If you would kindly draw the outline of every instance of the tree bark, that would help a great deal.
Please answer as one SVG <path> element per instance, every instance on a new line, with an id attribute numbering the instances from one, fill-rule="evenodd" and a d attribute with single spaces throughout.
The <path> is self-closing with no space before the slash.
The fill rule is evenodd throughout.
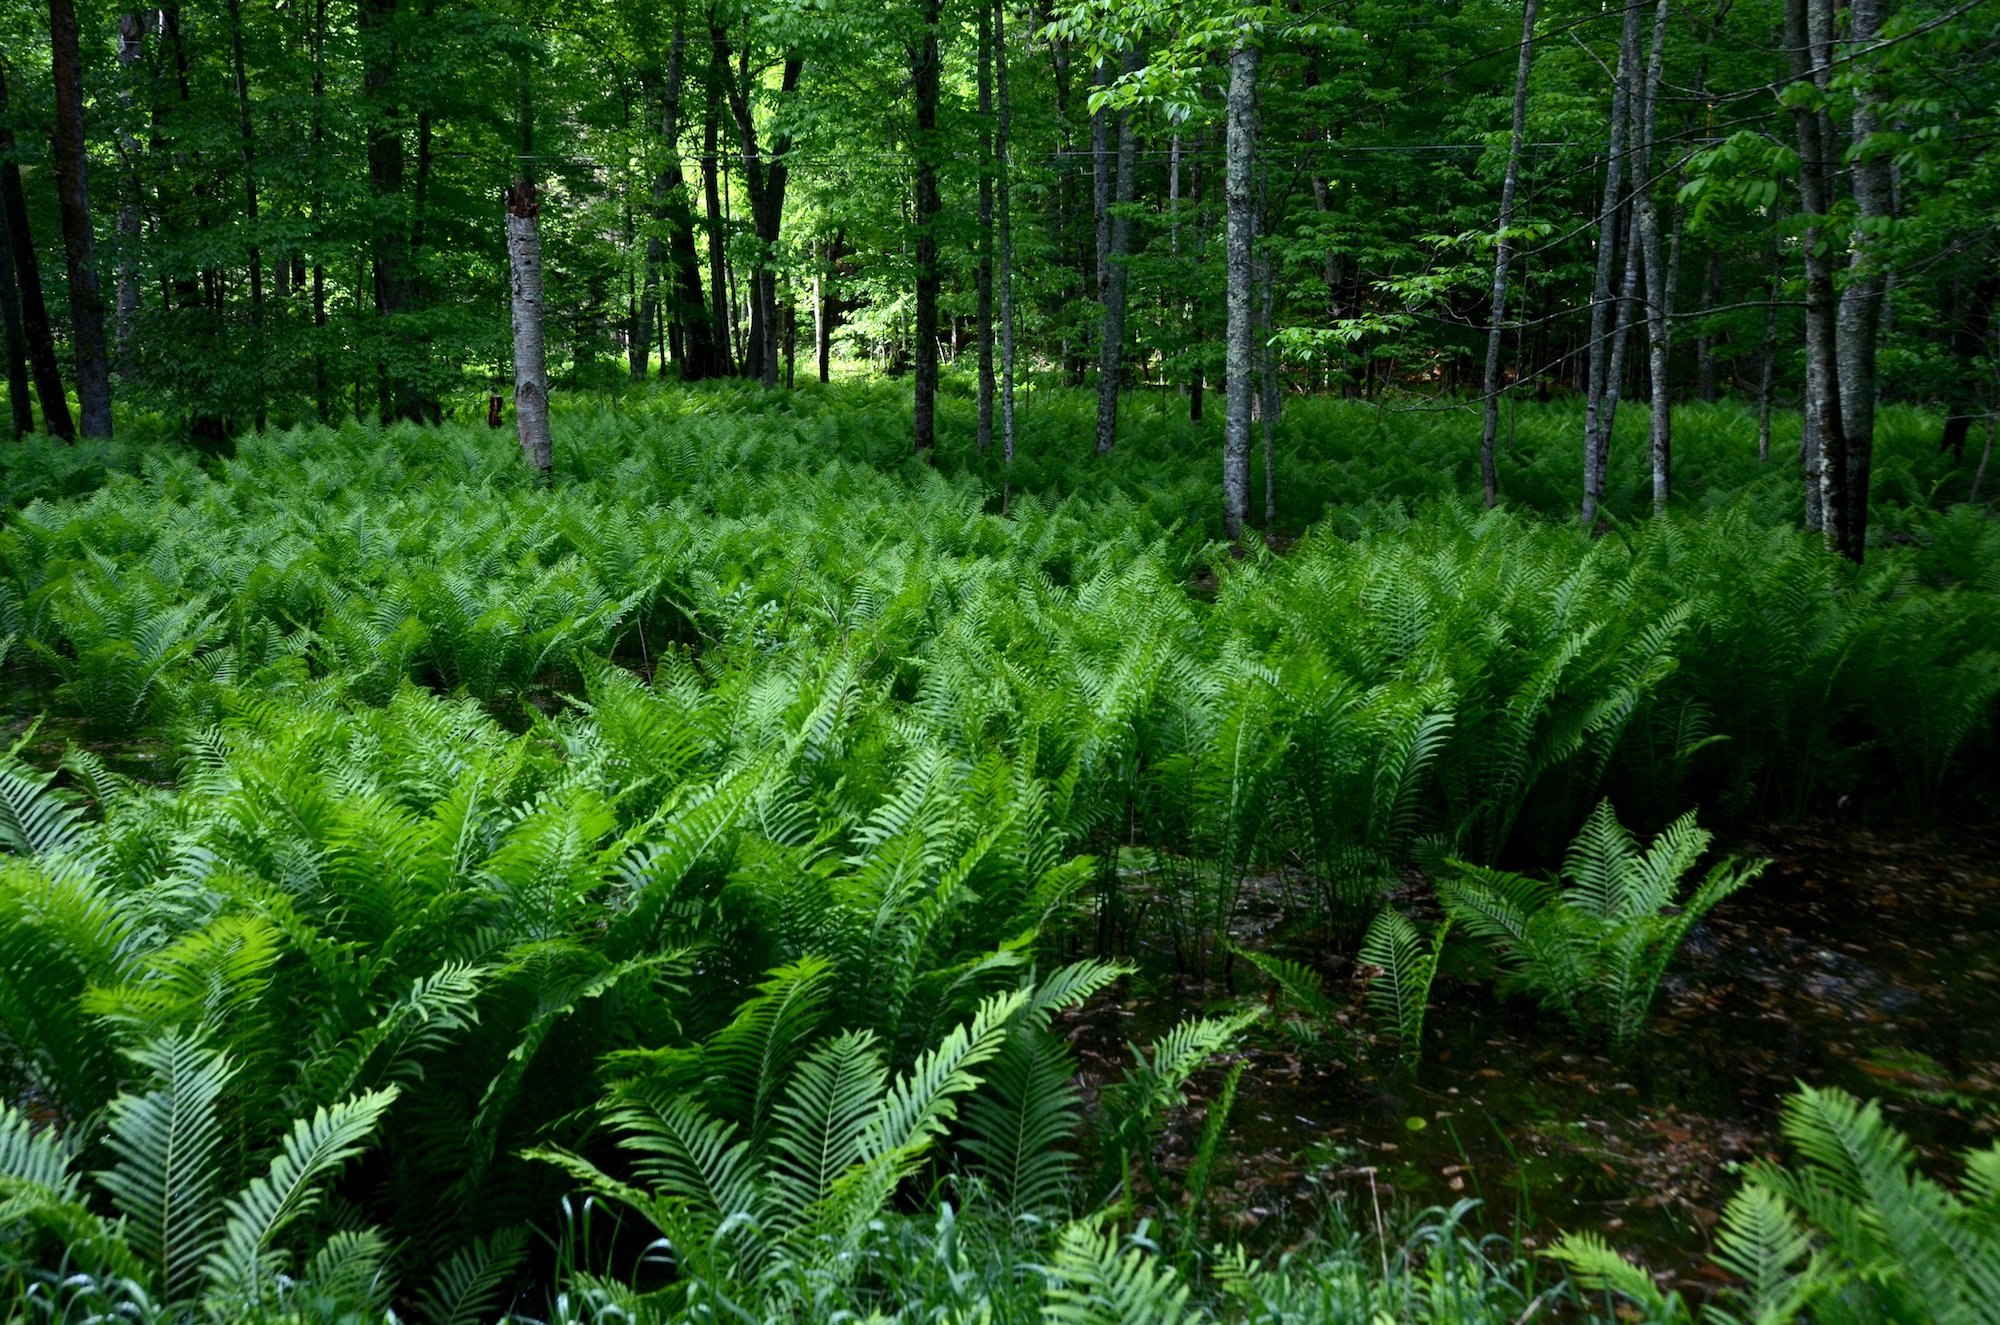
<path id="1" fill-rule="evenodd" d="M 538 230 L 538 199 L 531 179 L 519 179 L 506 195 L 507 245 L 510 258 L 517 436 L 528 465 L 546 481 L 552 473 L 552 442 L 549 417 L 549 392 L 543 326 L 542 256 Z"/>
<path id="2" fill-rule="evenodd" d="M 977 110 L 979 119 L 980 167 L 978 186 L 978 260 L 976 273 L 977 405 L 976 446 L 982 452 L 990 449 L 994 436 L 995 392 L 994 284 L 995 278 L 994 210 L 994 114 L 992 61 L 993 16 L 990 8 L 983 3 L 977 9 Z"/>
<path id="3" fill-rule="evenodd" d="M 1631 110 L 1631 86 L 1636 75 L 1641 0 L 1626 0 L 1617 67 L 1614 76 L 1607 145 L 1605 182 L 1597 223 L 1597 247 L 1590 319 L 1590 366 L 1587 380 L 1584 441 L 1585 461 L 1581 521 L 1586 529 L 1595 529 L 1605 484 L 1611 414 L 1615 412 L 1615 394 L 1608 408 L 1605 397 L 1616 389 L 1610 361 L 1614 354 L 1611 333 L 1616 309 L 1611 285 L 1617 268 L 1619 221 L 1623 204 L 1623 184 Z"/>
<path id="4" fill-rule="evenodd" d="M 1226 107 L 1227 135 L 1225 162 L 1227 295 L 1227 401 L 1223 472 L 1225 533 L 1233 540 L 1241 540 L 1247 516 L 1251 419 L 1254 388 L 1253 365 L 1254 314 L 1252 294 L 1253 274 L 1254 190 L 1252 176 L 1257 125 L 1255 103 L 1259 48 L 1245 38 L 1232 50 Z"/>
<path id="5" fill-rule="evenodd" d="M 941 211 L 936 156 L 940 147 L 937 131 L 940 91 L 940 28 L 943 0 L 919 0 L 924 30 L 912 55 L 915 102 L 915 244 L 916 250 L 914 416 L 913 448 L 918 454 L 930 453 L 936 442 L 935 409 L 939 370 L 938 305 L 941 282 L 938 255 L 937 223 Z"/>
<path id="6" fill-rule="evenodd" d="M 1758 454 L 1760 462 L 1769 462 L 1777 349 L 1778 317 L 1778 298 L 1780 291 L 1780 257 L 1778 240 L 1774 235 L 1768 256 L 1766 286 L 1766 304 L 1760 351 Z"/>
<path id="7" fill-rule="evenodd" d="M 139 174 L 140 144 L 130 131 L 119 132 L 118 148 L 126 164 L 123 193 L 117 220 L 118 245 L 113 332 L 114 364 L 122 380 L 130 378 L 134 370 L 132 351 L 134 328 L 141 303 L 138 257 L 141 241 L 143 183 Z M 144 13 L 127 13 L 119 16 L 117 58 L 120 66 L 119 101 L 129 114 L 133 103 L 132 86 L 143 51 Z"/>
<path id="8" fill-rule="evenodd" d="M 88 193 L 87 146 L 83 116 L 82 75 L 78 23 L 73 0 L 50 0 L 51 54 L 55 107 L 53 161 L 66 263 L 81 436 L 88 438 L 109 438 L 112 432 L 109 350 L 106 337 L 106 312 L 96 267 Z"/>
<path id="9" fill-rule="evenodd" d="M 251 116 L 244 48 L 241 0 L 228 0 L 225 7 L 230 33 L 232 67 L 238 115 L 239 150 L 244 179 L 246 227 L 249 233 L 247 256 L 251 305 L 252 357 L 261 384 L 263 355 L 264 297 L 261 248 L 258 238 L 259 222 L 259 203 L 255 143 Z M 264 397 L 260 386 L 255 422 L 260 430 L 265 422 Z"/>
<path id="10" fill-rule="evenodd" d="M 1118 412 L 1118 394 L 1124 377 L 1124 352 L 1129 284 L 1128 263 L 1132 226 L 1129 208 L 1135 193 L 1136 139 L 1131 114 L 1122 112 L 1116 117 L 1117 153 L 1111 204 L 1100 216 L 1100 294 L 1102 317 L 1095 443 L 1097 455 L 1108 454 L 1115 443 Z M 1128 74 L 1139 67 L 1141 57 L 1135 47 L 1125 54 L 1124 69 Z"/>
<path id="11" fill-rule="evenodd" d="M 1496 504 L 1498 495 L 1496 454 L 1503 341 L 1508 278 L 1513 249 L 1512 226 L 1523 144 L 1538 0 L 1526 0 L 1515 82 L 1509 150 L 1501 192 L 1483 383 L 1483 417 L 1480 463 L 1485 504 L 1489 509 Z"/>
<path id="12" fill-rule="evenodd" d="M 1806 475 L 1808 527 L 1833 533 L 1840 528 L 1842 465 L 1827 466 L 1825 457 L 1845 451 L 1838 372 L 1837 309 L 1831 259 L 1825 249 L 1823 228 L 1830 209 L 1831 144 L 1826 141 L 1830 126 L 1822 112 L 1804 101 L 1792 107 L 1798 144 L 1800 199 L 1806 222 L 1802 246 L 1805 277 L 1807 385 L 1806 421 L 1801 440 Z M 1786 37 L 1794 78 L 1825 85 L 1831 28 L 1829 0 L 1786 0 Z"/>
<path id="13" fill-rule="evenodd" d="M 732 316 L 727 270 L 727 230 L 718 187 L 719 123 L 723 82 L 728 76 L 726 63 L 716 51 L 711 58 L 704 117 L 702 171 L 708 238 L 709 279 L 713 314 L 714 365 L 719 375 L 729 375 L 735 371 L 732 350 Z"/>
<path id="14" fill-rule="evenodd" d="M 20 297 L 21 321 L 25 347 L 46 433 L 64 440 L 73 440 L 76 434 L 60 372 L 35 244 L 32 236 L 13 135 L 6 125 L 7 94 L 4 75 L 0 75 L 0 214 L 4 214 L 6 235 Z"/>
<path id="15" fill-rule="evenodd" d="M 27 357 L 27 342 L 21 315 L 21 306 L 11 243 L 8 237 L 4 210 L 0 210 L 0 329 L 3 333 L 10 409 L 10 439 L 16 440 L 35 429 Z"/>
<path id="16" fill-rule="evenodd" d="M 746 371 L 759 377 L 768 390 L 778 386 L 780 350 L 776 291 L 777 273 L 775 264 L 788 177 L 789 134 L 781 133 L 772 140 L 768 161 L 760 146 L 755 127 L 749 42 L 739 54 L 737 76 L 728 77 L 728 38 L 725 29 L 712 27 L 711 32 L 737 128 L 757 250 L 750 278 L 751 316 Z M 787 96 L 795 92 L 803 71 L 803 58 L 793 53 L 785 55 L 780 78 L 780 93 Z"/>
<path id="17" fill-rule="evenodd" d="M 1662 78 L 1670 0 L 1658 0 L 1643 93 L 1645 108 L 1642 118 L 1644 134 L 1643 156 L 1635 177 L 1634 236 L 1645 270 L 1648 370 L 1650 394 L 1649 447 L 1652 471 L 1652 492 L 1655 515 L 1665 512 L 1671 493 L 1671 397 L 1670 386 L 1671 310 L 1675 272 L 1664 254 L 1655 187 L 1648 175 L 1656 149 L 1658 103 Z"/>
<path id="18" fill-rule="evenodd" d="M 1856 213 L 1850 245 L 1849 278 L 1837 311 L 1837 338 L 1841 447 L 1827 462 L 1840 470 L 1841 499 L 1836 518 L 1829 520 L 1828 534 L 1835 549 L 1851 560 L 1861 561 L 1865 553 L 1877 384 L 1877 350 L 1887 291 L 1885 238 L 1880 229 L 1894 213 L 1891 168 L 1887 155 L 1869 141 L 1878 130 L 1880 93 L 1872 76 L 1872 62 L 1863 57 L 1852 120 L 1852 136 L 1855 150 L 1849 172 Z M 1849 0 L 1850 42 L 1857 48 L 1875 42 L 1882 24 L 1882 0 Z"/>
<path id="19" fill-rule="evenodd" d="M 1003 461 L 1010 469 L 1016 453 L 1015 350 L 1014 297 L 1012 275 L 1012 219 L 1010 171 L 1011 126 L 1011 103 L 1008 78 L 1005 0 L 992 0 L 996 113 L 994 139 L 997 221 L 998 228 L 996 262 L 1000 324 L 1000 402 Z"/>

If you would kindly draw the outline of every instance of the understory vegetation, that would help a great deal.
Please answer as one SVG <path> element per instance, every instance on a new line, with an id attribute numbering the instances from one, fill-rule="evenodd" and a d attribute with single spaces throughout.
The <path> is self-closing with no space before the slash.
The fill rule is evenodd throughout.
<path id="1" fill-rule="evenodd" d="M 468 425 L 315 428 L 248 436 L 224 458 L 142 443 L 5 452 L 0 627 L 16 714 L 0 798 L 0 1293 L 22 1319 L 552 1320 L 1495 1321 L 1551 1317 L 1987 1321 L 2000 1289 L 2000 1150 L 1973 1153 L 1950 1185 L 1926 1175 L 1879 1111 L 1829 1091 L 1800 1094 L 1785 1115 L 1795 1163 L 1757 1166 L 1723 1216 L 1716 1259 L 1734 1280 L 1705 1307 L 1663 1290 L 1592 1234 L 1563 1242 L 1557 1265 L 1487 1235 L 1474 1209 L 1327 1210 L 1284 1250 L 1239 1247 L 1208 1193 L 1227 1152 L 1244 1039 L 1297 1030 L 1386 1074 L 1422 1071 L 1432 982 L 1492 975 L 1547 1005 L 1549 1034 L 1643 1056 L 1653 991 L 1688 931 L 1758 870 L 1712 851 L 1709 830 L 1830 809 L 1991 814 L 2000 674 L 2000 524 L 1941 488 L 1920 418 L 1884 411 L 1875 554 L 1856 567 L 1789 525 L 1795 482 L 1761 473 L 1732 406 L 1686 412 L 1682 461 L 1714 497 L 1594 539 L 1521 503 L 1491 512 L 1455 496 L 1467 474 L 1437 461 L 1458 419 L 1308 402 L 1285 419 L 1300 448 L 1272 547 L 1233 557 L 1188 493 L 1209 481 L 1167 431 L 1099 468 L 990 470 L 975 452 L 907 462 L 890 397 L 861 385 L 767 397 L 725 389 L 638 393 L 559 412 L 554 487 L 519 468 L 511 436 Z M 1083 1074 L 1064 1019 L 1164 969 L 1232 990 Z M 1371 968 L 1372 1035 L 1335 1019 L 1318 981 L 1336 952 Z M 1518 465 L 1530 476 L 1572 429 L 1564 406 L 1520 413 Z M 1186 1170 L 1162 1166 L 1162 1132 L 1198 1097 L 1204 1121 Z M 1254 901 L 1288 917 L 1276 945 L 1254 944 L 1242 921 Z M 1052 393 L 1025 417 L 1086 430 L 1078 402 Z M 1637 470 L 1613 476 L 1613 517 L 1650 501 Z"/>

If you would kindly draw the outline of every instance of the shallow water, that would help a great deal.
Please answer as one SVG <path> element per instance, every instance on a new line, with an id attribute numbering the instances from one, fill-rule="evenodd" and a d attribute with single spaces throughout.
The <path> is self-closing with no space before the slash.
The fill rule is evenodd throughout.
<path id="1" fill-rule="evenodd" d="M 1377 1211 L 1483 1198 L 1487 1225 L 1537 1247 L 1563 1229 L 1596 1229 L 1686 1291 L 1714 1283 L 1709 1234 L 1734 1184 L 1732 1164 L 1786 1154 L 1777 1126 L 1778 1102 L 1799 1081 L 1872 1095 L 1942 1171 L 1958 1148 L 1991 1140 L 2000 1111 L 2000 843 L 1975 831 L 1873 829 L 1820 823 L 1744 834 L 1730 850 L 1773 860 L 1763 877 L 1700 925 L 1662 987 L 1648 1035 L 1631 1061 L 1620 1065 L 1581 1046 L 1565 1024 L 1524 1001 L 1496 1002 L 1489 985 L 1453 982 L 1450 954 L 1433 996 L 1424 1063 L 1414 1078 L 1393 1067 L 1388 1053 L 1364 1053 L 1350 1066 L 1326 1052 L 1304 1051 L 1270 1026 L 1253 1033 L 1230 1131 L 1233 1159 L 1212 1201 L 1226 1232 L 1253 1241 L 1288 1241 L 1331 1196 L 1366 1223 Z M 1127 1060 L 1125 1041 L 1149 1039 L 1178 1017 L 1227 1000 L 1226 989 L 1158 976 L 1086 1010 L 1071 1024 L 1087 1073 L 1109 1077 Z M 1327 986 L 1359 1034 L 1370 1027 L 1352 965 L 1325 967 Z M 1199 1103 L 1168 1134 L 1168 1170 L 1184 1162 L 1204 1119 Z M 1257 989 L 1262 977 L 1240 972 L 1242 988 Z"/>

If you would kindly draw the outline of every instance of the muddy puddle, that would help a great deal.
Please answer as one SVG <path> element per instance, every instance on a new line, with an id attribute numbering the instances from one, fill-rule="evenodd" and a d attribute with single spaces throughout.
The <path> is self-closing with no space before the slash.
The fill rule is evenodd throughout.
<path id="1" fill-rule="evenodd" d="M 1219 1232 L 1254 1245 L 1284 1245 L 1303 1234 L 1329 1200 L 1343 1201 L 1358 1222 L 1470 1197 L 1482 1201 L 1483 1226 L 1537 1248 L 1565 1229 L 1596 1229 L 1683 1290 L 1698 1293 L 1718 1280 L 1707 1259 L 1713 1227 L 1743 1161 L 1786 1156 L 1776 1119 L 1781 1097 L 1800 1080 L 1874 1097 L 1942 1173 L 1958 1149 L 1989 1141 L 2000 1118 L 2000 840 L 1978 833 L 1812 825 L 1741 835 L 1729 849 L 1773 860 L 1764 877 L 1709 916 L 1669 972 L 1640 1051 L 1622 1064 L 1596 1054 L 1528 1002 L 1498 1002 L 1488 985 L 1453 980 L 1450 953 L 1433 995 L 1424 1062 L 1414 1076 L 1397 1069 L 1385 1045 L 1344 1062 L 1333 1052 L 1305 1049 L 1268 1018 L 1251 1036 L 1213 1208 L 1222 1212 Z M 1182 1015 L 1231 1005 L 1261 990 L 1261 977 L 1239 968 L 1234 996 L 1221 983 L 1135 977 L 1129 988 L 1084 1010 L 1070 1025 L 1086 1073 L 1103 1080 L 1129 1062 L 1126 1041 L 1147 1041 Z M 1372 1030 L 1351 964 L 1320 967 L 1357 1038 Z M 1166 1138 L 1168 1173 L 1185 1164 L 1204 1121 L 1202 1090 L 1213 1074 Z M 1311 957 L 1301 944 L 1278 942 L 1286 956 Z"/>

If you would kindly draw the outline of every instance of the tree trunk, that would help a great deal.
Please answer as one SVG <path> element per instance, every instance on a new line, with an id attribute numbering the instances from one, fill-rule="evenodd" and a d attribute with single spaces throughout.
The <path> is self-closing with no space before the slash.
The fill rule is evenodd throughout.
<path id="1" fill-rule="evenodd" d="M 1827 462 L 1841 471 L 1838 518 L 1829 520 L 1828 535 L 1835 548 L 1851 560 L 1861 561 L 1865 553 L 1877 384 L 1877 350 L 1887 288 L 1887 260 L 1881 227 L 1894 212 L 1891 170 L 1887 154 L 1870 141 L 1878 129 L 1880 94 L 1873 77 L 1873 61 L 1864 55 L 1852 121 L 1854 156 L 1849 170 L 1857 220 L 1850 241 L 1849 279 L 1837 309 L 1837 339 L 1839 394 L 1842 423 L 1840 451 Z M 1882 23 L 1882 0 L 1849 0 L 1850 42 L 1857 49 L 1875 42 Z"/>
<path id="2" fill-rule="evenodd" d="M 1526 0 L 1515 83 L 1509 151 L 1501 192 L 1483 383 L 1483 418 L 1480 463 L 1485 503 L 1489 509 L 1497 503 L 1497 475 L 1496 452 L 1507 285 L 1513 246 L 1511 230 L 1525 131 L 1525 118 L 1533 56 L 1533 42 L 1538 0 Z"/>
<path id="3" fill-rule="evenodd" d="M 1670 385 L 1671 311 L 1675 273 L 1663 250 L 1655 186 L 1648 176 L 1656 149 L 1658 104 L 1663 68 L 1670 0 L 1658 0 L 1644 89 L 1644 153 L 1635 178 L 1634 237 L 1646 272 L 1646 323 L 1650 395 L 1649 448 L 1652 471 L 1652 492 L 1655 515 L 1665 512 L 1671 493 L 1671 400 Z M 1677 226 L 1674 243 L 1677 256 L 1679 239 Z"/>
<path id="4" fill-rule="evenodd" d="M 1823 229 L 1830 205 L 1831 144 L 1826 141 L 1828 125 L 1824 116 L 1807 103 L 1792 107 L 1798 143 L 1800 199 L 1807 220 L 1802 244 L 1805 277 L 1807 385 L 1806 424 L 1801 439 L 1806 474 L 1808 527 L 1827 531 L 1831 537 L 1840 527 L 1842 465 L 1827 466 L 1826 456 L 1843 454 L 1844 442 L 1838 374 L 1837 311 L 1831 260 L 1825 248 Z M 1827 54 L 1832 22 L 1828 0 L 1786 0 L 1786 38 L 1794 77 L 1819 83 L 1828 76 L 1822 58 Z"/>
<path id="5" fill-rule="evenodd" d="M 261 249 L 258 239 L 259 223 L 259 204 L 254 133 L 251 116 L 244 48 L 241 0 L 227 0 L 226 14 L 230 32 L 232 68 L 238 115 L 239 150 L 244 179 L 246 228 L 249 234 L 247 252 L 251 306 L 252 351 L 251 358 L 261 384 L 263 367 L 264 294 Z M 265 421 L 264 394 L 260 386 L 256 411 L 256 426 L 261 430 Z"/>
<path id="6" fill-rule="evenodd" d="M 16 440 L 35 429 L 27 358 L 27 342 L 22 320 L 19 292 L 4 211 L 0 209 L 0 332 L 4 332 L 4 342 L 10 411 L 10 439 Z"/>
<path id="7" fill-rule="evenodd" d="M 411 270 L 411 230 L 404 214 L 405 163 L 402 136 L 403 111 L 398 97 L 399 53 L 395 36 L 397 0 L 361 0 L 359 13 L 363 55 L 363 87 L 368 109 L 366 137 L 370 194 L 376 219 L 370 233 L 375 309 L 378 321 L 385 324 L 410 312 L 415 301 Z M 378 409 L 382 418 L 421 420 L 435 415 L 436 407 L 401 368 L 393 372 L 385 356 L 376 359 Z M 376 332 L 380 338 L 394 334 L 384 326 Z"/>
<path id="8" fill-rule="evenodd" d="M 1098 455 L 1108 454 L 1115 442 L 1118 411 L 1118 395 L 1124 377 L 1124 349 L 1129 283 L 1128 262 L 1132 221 L 1129 212 L 1135 190 L 1136 148 L 1135 129 L 1129 112 L 1117 115 L 1117 157 L 1112 200 L 1117 210 L 1107 208 L 1099 223 L 1102 238 L 1099 288 L 1103 314 L 1100 353 L 1095 446 Z M 1123 68 L 1128 74 L 1140 66 L 1140 55 L 1136 48 L 1127 51 Z"/>
<path id="9" fill-rule="evenodd" d="M 1717 336 L 1705 321 L 1696 344 L 1698 398 L 1705 403 L 1714 403 L 1718 398 L 1718 378 L 1716 360 Z M 1703 284 L 1703 309 L 1712 309 L 1722 302 L 1722 257 L 1719 249 L 1710 246 L 1706 256 Z"/>
<path id="10" fill-rule="evenodd" d="M 718 154 L 722 80 L 728 77 L 726 63 L 720 59 L 719 52 L 711 59 L 704 118 L 702 170 L 708 238 L 708 253 L 715 352 L 714 365 L 719 375 L 729 375 L 735 371 L 732 353 L 732 316 L 727 270 L 727 232 L 718 186 Z"/>
<path id="11" fill-rule="evenodd" d="M 141 242 L 143 184 L 139 172 L 141 145 L 129 131 L 120 131 L 118 148 L 127 165 L 123 177 L 124 188 L 117 220 L 118 260 L 114 307 L 113 342 L 114 364 L 122 380 L 131 378 L 134 369 L 132 351 L 134 328 L 141 301 L 138 258 Z M 144 13 L 127 13 L 119 16 L 117 57 L 121 69 L 118 98 L 129 115 L 133 102 L 132 87 L 143 52 Z"/>
<path id="12" fill-rule="evenodd" d="M 1011 103 L 1008 78 L 1005 0 L 992 0 L 995 95 L 997 99 L 994 144 L 998 236 L 996 262 L 1000 323 L 1000 400 L 1003 461 L 1011 469 L 1016 450 L 1014 297 L 1012 275 L 1012 220 L 1010 175 Z"/>
<path id="13" fill-rule="evenodd" d="M 1255 94 L 1260 50 L 1245 38 L 1232 50 L 1226 107 L 1227 129 L 1225 180 L 1227 223 L 1227 332 L 1226 336 L 1227 406 L 1224 445 L 1224 526 L 1228 538 L 1241 541 L 1247 516 L 1251 419 L 1253 396 L 1253 344 L 1254 334 L 1252 246 L 1255 223 L 1252 171 L 1256 128 Z"/>
<path id="14" fill-rule="evenodd" d="M 543 319 L 542 257 L 538 229 L 538 201 L 532 180 L 519 179 L 506 195 L 507 241 L 512 281 L 512 317 L 517 435 L 524 455 L 531 468 L 546 481 L 552 473 L 552 446 Z"/>
<path id="15" fill-rule="evenodd" d="M 81 435 L 86 438 L 109 438 L 112 434 L 109 352 L 106 337 L 105 308 L 96 268 L 88 192 L 87 145 L 83 115 L 82 75 L 77 17 L 73 0 L 50 0 L 51 54 L 55 107 L 53 161 L 66 263 Z"/>
<path id="16" fill-rule="evenodd" d="M 915 211 L 916 283 L 915 298 L 914 451 L 927 454 L 936 444 L 935 409 L 939 370 L 938 305 L 941 282 L 938 254 L 937 222 L 942 208 L 936 158 L 941 146 L 937 131 L 941 76 L 940 33 L 943 0 L 919 0 L 924 32 L 912 55 L 915 98 Z"/>
<path id="17" fill-rule="evenodd" d="M 1780 291 L 1780 257 L 1778 240 L 1774 234 L 1768 257 L 1766 284 L 1767 296 L 1760 351 L 1758 454 L 1761 463 L 1769 460 L 1777 350 L 1778 316 L 1778 299 Z"/>
<path id="18" fill-rule="evenodd" d="M 976 446 L 982 453 L 990 448 L 993 442 L 995 405 L 994 316 L 995 247 L 994 242 L 994 155 L 992 50 L 993 24 L 991 8 L 982 3 L 977 9 L 977 109 L 979 121 L 980 169 L 978 188 L 978 259 L 976 275 L 977 399 Z"/>
<path id="19" fill-rule="evenodd" d="M 4 215 L 6 236 L 20 298 L 22 332 L 36 395 L 42 410 L 44 431 L 63 440 L 74 440 L 75 429 L 61 377 L 35 244 L 32 236 L 13 135 L 6 123 L 7 97 L 4 76 L 0 74 L 0 215 Z"/>
<path id="20" fill-rule="evenodd" d="M 1637 71 L 1641 0 L 1627 0 L 1621 33 L 1619 57 L 1613 85 L 1607 147 L 1605 180 L 1597 227 L 1597 247 L 1590 319 L 1590 364 L 1586 388 L 1584 489 L 1580 516 L 1585 529 L 1595 529 L 1605 484 L 1611 407 L 1607 409 L 1605 396 L 1616 389 L 1610 363 L 1613 354 L 1610 334 L 1616 312 L 1611 285 L 1617 268 L 1619 220 L 1623 202 L 1623 182 L 1630 111 L 1630 91 Z"/>
<path id="21" fill-rule="evenodd" d="M 736 124 L 757 247 L 750 279 L 751 315 L 746 372 L 758 376 L 767 390 L 778 387 L 780 350 L 776 291 L 777 273 L 775 264 L 788 176 L 789 136 L 781 133 L 772 142 L 768 162 L 757 138 L 753 108 L 749 42 L 739 54 L 736 78 L 728 77 L 728 38 L 725 30 L 714 26 L 711 31 Z M 803 70 L 802 57 L 788 53 L 783 64 L 779 89 L 786 97 L 795 92 Z"/>

